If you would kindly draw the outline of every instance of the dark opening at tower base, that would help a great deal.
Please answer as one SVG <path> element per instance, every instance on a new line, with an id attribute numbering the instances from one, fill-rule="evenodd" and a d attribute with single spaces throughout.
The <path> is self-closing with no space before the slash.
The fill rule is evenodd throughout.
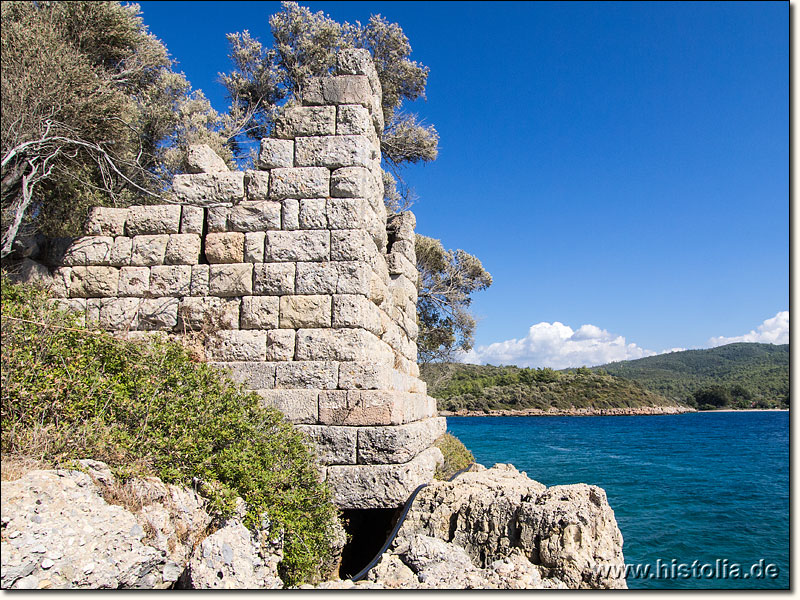
<path id="1" fill-rule="evenodd" d="M 348 540 L 343 550 L 339 573 L 340 579 L 348 579 L 359 573 L 373 559 L 383 546 L 397 521 L 401 511 L 400 507 L 386 509 L 354 509 L 342 511 L 342 523 L 348 536 Z"/>

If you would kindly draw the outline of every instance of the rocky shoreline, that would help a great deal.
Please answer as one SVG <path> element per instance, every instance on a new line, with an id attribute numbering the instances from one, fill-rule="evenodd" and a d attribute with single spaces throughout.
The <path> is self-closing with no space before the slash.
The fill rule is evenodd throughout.
<path id="1" fill-rule="evenodd" d="M 698 412 L 691 407 L 677 406 L 650 406 L 637 408 L 619 407 L 603 409 L 585 408 L 556 409 L 552 408 L 547 410 L 528 408 L 530 409 L 499 409 L 488 411 L 463 410 L 457 411 L 439 411 L 439 416 L 445 417 L 454 416 L 460 417 L 487 416 L 610 416 L 668 415 Z"/>

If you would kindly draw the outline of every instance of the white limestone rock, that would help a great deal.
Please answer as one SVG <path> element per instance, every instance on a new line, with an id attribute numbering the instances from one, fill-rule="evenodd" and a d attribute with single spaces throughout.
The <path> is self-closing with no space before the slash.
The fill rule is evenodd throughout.
<path id="1" fill-rule="evenodd" d="M 180 228 L 181 207 L 177 205 L 141 205 L 139 206 L 131 206 L 128 210 L 126 225 L 126 231 L 128 236 L 165 234 L 178 233 Z"/>
<path id="2" fill-rule="evenodd" d="M 278 295 L 293 294 L 295 290 L 295 276 L 296 268 L 295 263 L 267 263 L 263 264 L 255 264 L 253 268 L 253 273 L 254 277 L 253 288 L 254 293 L 262 295 Z"/>
<path id="3" fill-rule="evenodd" d="M 285 108 L 276 120 L 275 131 L 276 137 L 283 139 L 291 139 L 302 136 L 315 136 L 334 135 L 336 131 L 336 107 L 332 106 L 305 107 L 299 106 Z"/>
<path id="4" fill-rule="evenodd" d="M 294 164 L 294 141 L 281 139 L 269 138 L 263 138 L 261 142 L 257 165 L 261 169 L 270 169 L 286 167 L 292 167 Z"/>
<path id="5" fill-rule="evenodd" d="M 228 172 L 229 170 L 223 159 L 207 144 L 198 144 L 189 146 L 186 159 L 187 172 L 192 174 Z"/>
<path id="6" fill-rule="evenodd" d="M 329 196 L 330 186 L 330 169 L 323 167 L 294 167 L 292 168 L 276 168 L 271 171 L 270 178 L 270 198 L 274 200 L 281 200 L 289 198 L 299 199 L 304 198 L 324 198 Z"/>
<path id="7" fill-rule="evenodd" d="M 239 263 L 237 264 L 213 264 L 209 266 L 210 270 L 209 277 L 209 289 L 210 295 L 226 297 L 252 295 L 253 271 L 253 263 Z"/>
<path id="8" fill-rule="evenodd" d="M 279 320 L 279 299 L 275 296 L 245 296 L 242 298 L 241 325 L 241 329 L 257 329 L 261 330 L 278 328 Z"/>
<path id="9" fill-rule="evenodd" d="M 205 242 L 205 256 L 209 263 L 216 264 L 223 264 L 240 263 L 244 262 L 244 234 L 240 232 L 227 232 L 223 233 L 210 233 L 206 235 Z"/>
<path id="10" fill-rule="evenodd" d="M 195 206 L 205 207 L 223 204 L 237 203 L 244 199 L 244 173 L 240 171 L 225 172 L 194 174 L 183 174 L 175 175 L 172 188 L 176 198 L 180 203 Z"/>
<path id="11" fill-rule="evenodd" d="M 376 151 L 371 142 L 366 136 L 358 135 L 339 135 L 335 136 L 303 137 L 295 140 L 295 164 L 299 167 L 325 167 L 334 168 L 358 166 L 363 167 L 369 167 Z"/>
<path id="12" fill-rule="evenodd" d="M 93 207 L 90 211 L 85 230 L 86 235 L 95 236 L 120 236 L 125 234 L 125 224 L 128 213 L 128 208 L 97 207 Z"/>
<path id="13" fill-rule="evenodd" d="M 166 248 L 169 241 L 169 235 L 138 235 L 133 238 L 130 266 L 153 266 L 163 264 L 166 253 Z"/>
<path id="14" fill-rule="evenodd" d="M 287 295 L 280 298 L 280 328 L 285 329 L 314 328 L 331 327 L 332 296 L 324 295 Z"/>

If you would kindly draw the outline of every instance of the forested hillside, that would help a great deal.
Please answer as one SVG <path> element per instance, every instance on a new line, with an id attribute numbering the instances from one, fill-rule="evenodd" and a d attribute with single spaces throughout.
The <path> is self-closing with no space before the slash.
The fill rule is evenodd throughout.
<path id="1" fill-rule="evenodd" d="M 634 360 L 607 364 L 591 369 L 595 373 L 606 373 L 635 381 L 650 390 L 673 400 L 693 402 L 693 395 L 704 388 L 722 388 L 730 393 L 733 402 L 745 407 L 768 407 L 789 404 L 789 345 L 779 345 L 755 343 L 736 343 L 710 349 L 682 351 Z"/>

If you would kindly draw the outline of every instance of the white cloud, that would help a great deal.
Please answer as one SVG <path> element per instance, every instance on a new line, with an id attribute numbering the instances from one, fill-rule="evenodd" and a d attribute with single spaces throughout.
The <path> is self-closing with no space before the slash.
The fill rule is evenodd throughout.
<path id="1" fill-rule="evenodd" d="M 765 320 L 756 330 L 752 330 L 748 333 L 743 335 L 731 337 L 720 336 L 710 338 L 708 345 L 714 347 L 737 342 L 755 342 L 779 344 L 789 344 L 789 311 L 781 311 L 776 314 L 776 316 Z"/>
<path id="2" fill-rule="evenodd" d="M 576 330 L 559 322 L 550 323 L 542 322 L 530 327 L 527 336 L 521 339 L 513 339 L 478 347 L 463 355 L 461 361 L 478 364 L 513 365 L 524 367 L 550 367 L 556 369 L 583 366 L 593 366 L 615 361 L 634 359 L 656 354 L 655 352 L 641 348 L 634 343 L 627 343 L 624 337 L 590 324 L 583 325 Z"/>

